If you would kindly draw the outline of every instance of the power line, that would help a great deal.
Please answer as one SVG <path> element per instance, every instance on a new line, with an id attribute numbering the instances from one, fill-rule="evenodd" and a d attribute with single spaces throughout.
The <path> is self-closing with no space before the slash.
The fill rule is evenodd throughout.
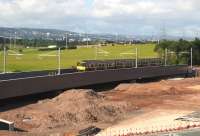
<path id="1" fill-rule="evenodd" d="M 160 38 L 158 39 L 162 40 L 166 40 L 167 36 L 166 27 L 166 25 L 164 21 L 160 29 Z"/>
<path id="2" fill-rule="evenodd" d="M 4 73 L 6 73 L 7 69 L 6 71 L 7 59 L 7 49 L 6 48 L 5 37 L 3 37 L 3 41 L 4 55 L 3 61 L 4 67 L 4 71 L 3 69 Z"/>

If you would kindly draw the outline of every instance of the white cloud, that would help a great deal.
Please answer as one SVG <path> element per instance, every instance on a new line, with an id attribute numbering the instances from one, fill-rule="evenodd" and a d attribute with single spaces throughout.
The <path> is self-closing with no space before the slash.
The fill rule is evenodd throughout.
<path id="1" fill-rule="evenodd" d="M 92 15 L 97 19 L 105 20 L 104 21 L 113 25 L 116 24 L 120 24 L 120 23 L 126 27 L 129 27 L 138 30 L 138 26 L 139 27 L 142 32 L 151 30 L 147 29 L 144 28 L 152 28 L 151 32 L 155 30 L 152 29 L 157 29 L 158 32 L 161 26 L 162 28 L 162 24 L 165 23 L 168 28 L 180 30 L 181 29 L 187 29 L 191 27 L 189 26 L 200 24 L 200 18 L 197 17 L 200 15 L 200 1 L 198 0 L 100 0 L 94 0 L 93 9 L 93 13 Z M 199 29 L 200 27 L 199 25 L 198 25 Z"/>
<path id="2" fill-rule="evenodd" d="M 104 32 L 102 33 L 112 32 L 116 31 L 126 33 L 132 33 L 132 31 L 139 33 L 140 32 L 145 32 L 149 33 L 155 29 L 159 32 L 160 27 L 164 21 L 168 28 L 179 30 L 183 28 L 186 29 L 196 28 L 200 28 L 200 18 L 198 17 L 200 14 L 200 0 L 93 0 L 92 3 L 87 0 L 23 0 L 0 0 L 0 26 L 9 26 L 32 27 L 40 27 L 44 26 L 58 28 L 72 29 L 76 30 L 85 29 L 90 29 L 86 31 L 97 32 Z M 89 2 L 92 5 L 88 5 Z M 76 28 L 72 28 L 76 26 Z M 72 27 L 65 27 L 70 26 Z"/>
<path id="3" fill-rule="evenodd" d="M 54 22 L 65 19 L 65 17 L 69 16 L 73 16 L 78 17 L 82 16 L 85 10 L 84 1 L 80 0 L 73 0 L 73 3 L 69 0 L 15 0 L 7 2 L 1 1 L 0 2 L 0 17 L 1 19 L 0 24 L 8 24 L 12 23 L 14 24 L 16 23 L 23 24 L 29 23 L 33 23 L 38 22 L 38 20 L 43 23 Z"/>
<path id="4" fill-rule="evenodd" d="M 129 14 L 136 15 L 152 15 L 152 16 L 156 15 L 169 14 L 176 15 L 177 13 L 181 16 L 182 12 L 191 12 L 196 8 L 197 4 L 200 4 L 200 2 L 196 0 L 150 0 L 94 0 L 93 8 L 94 12 L 94 16 L 99 17 L 108 17 L 110 16 L 122 14 L 123 15 Z"/>

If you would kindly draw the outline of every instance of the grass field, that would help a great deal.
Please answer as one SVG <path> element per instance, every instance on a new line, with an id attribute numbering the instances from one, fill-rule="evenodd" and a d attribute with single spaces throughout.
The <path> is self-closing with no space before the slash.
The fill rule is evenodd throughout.
<path id="1" fill-rule="evenodd" d="M 57 69 L 58 65 L 58 57 L 56 57 L 57 53 L 57 51 L 39 51 L 36 49 L 23 49 L 23 53 L 16 55 L 16 51 L 8 51 L 7 60 L 7 71 L 11 72 L 12 71 L 31 71 L 44 70 Z M 135 48 L 136 46 L 127 45 L 127 46 L 118 45 L 116 46 L 110 46 L 95 48 L 96 47 L 86 48 L 79 48 L 75 50 L 62 50 L 61 53 L 61 67 L 64 68 L 68 68 L 72 66 L 76 66 L 76 63 L 81 60 L 95 59 L 106 59 L 135 58 L 135 55 L 130 53 L 135 53 Z M 158 54 L 154 52 L 154 49 L 155 45 L 151 45 L 150 44 L 146 45 L 137 45 L 139 58 L 152 57 L 156 57 L 157 55 Z M 0 52 L 0 70 L 2 73 L 3 69 L 3 52 Z"/>

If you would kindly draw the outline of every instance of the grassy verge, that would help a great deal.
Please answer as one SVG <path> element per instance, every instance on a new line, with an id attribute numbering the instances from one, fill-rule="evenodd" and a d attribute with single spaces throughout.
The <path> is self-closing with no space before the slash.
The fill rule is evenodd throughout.
<path id="1" fill-rule="evenodd" d="M 107 46 L 99 48 L 96 49 L 95 47 L 87 48 L 79 48 L 75 50 L 62 50 L 61 53 L 61 67 L 64 68 L 68 68 L 72 66 L 75 66 L 77 62 L 81 60 L 95 59 L 118 59 L 135 58 L 135 55 L 130 53 L 135 53 L 135 48 L 136 46 L 127 45 L 127 46 L 118 45 L 116 46 Z M 57 51 L 39 51 L 36 49 L 23 49 L 23 53 L 16 55 L 16 51 L 10 51 L 8 52 L 7 61 L 7 71 L 30 71 L 43 70 L 56 69 L 58 64 L 57 59 Z M 137 45 L 139 58 L 157 57 L 157 53 L 154 50 L 155 45 L 149 44 L 147 45 Z M 0 52 L 0 71 L 3 71 L 3 52 Z"/>

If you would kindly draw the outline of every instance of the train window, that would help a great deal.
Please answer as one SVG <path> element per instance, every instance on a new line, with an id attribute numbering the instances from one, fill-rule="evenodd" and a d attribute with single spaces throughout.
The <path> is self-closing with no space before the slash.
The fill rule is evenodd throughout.
<path id="1" fill-rule="evenodd" d="M 77 65 L 80 66 L 85 66 L 87 64 L 84 62 L 78 62 Z"/>
<path id="2" fill-rule="evenodd" d="M 79 62 L 77 62 L 77 66 L 80 66 L 82 64 Z"/>

